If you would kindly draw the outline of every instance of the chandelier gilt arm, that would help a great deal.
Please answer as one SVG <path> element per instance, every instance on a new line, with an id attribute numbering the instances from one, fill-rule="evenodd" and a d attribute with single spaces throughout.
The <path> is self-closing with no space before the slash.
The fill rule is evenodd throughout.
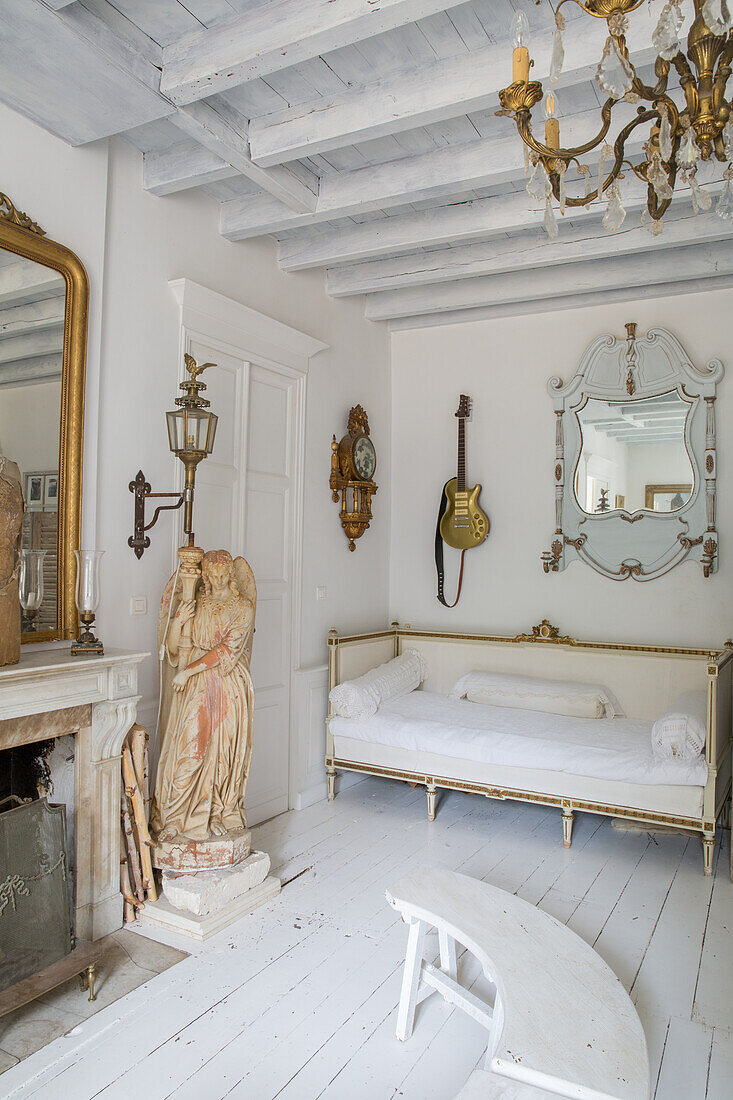
<path id="1" fill-rule="evenodd" d="M 605 137 L 611 125 L 612 111 L 615 104 L 614 100 L 608 99 L 601 108 L 602 124 L 597 134 L 591 139 L 582 145 L 572 148 L 552 148 L 538 141 L 534 136 L 532 131 L 530 111 L 524 111 L 519 113 L 516 118 L 516 122 L 519 133 L 526 145 L 541 157 L 549 161 L 561 160 L 567 163 L 577 159 L 598 146 Z"/>
<path id="2" fill-rule="evenodd" d="M 682 4 L 691 0 L 666 0 L 651 40 L 658 53 L 654 65 L 656 84 L 648 86 L 636 72 L 625 41 L 630 15 L 649 0 L 561 0 L 555 9 L 556 28 L 549 81 L 556 82 L 564 61 L 562 34 L 565 23 L 559 9 L 571 2 L 589 16 L 607 21 L 609 34 L 596 72 L 596 80 L 607 96 L 600 110 L 601 123 L 593 138 L 575 147 L 562 147 L 555 92 L 550 92 L 545 99 L 545 141 L 540 141 L 533 132 L 532 110 L 544 95 L 541 81 L 529 81 L 531 62 L 527 43 L 528 21 L 523 11 L 515 14 L 513 82 L 499 93 L 502 114 L 513 117 L 534 169 L 527 189 L 532 196 L 546 202 L 545 226 L 552 237 L 558 233 L 551 202 L 559 201 L 561 214 L 568 207 L 587 206 L 605 196 L 610 203 L 603 224 L 614 233 L 627 215 L 621 203 L 620 183 L 624 164 L 649 187 L 642 223 L 651 233 L 659 233 L 680 175 L 691 196 L 695 212 L 708 211 L 712 205 L 712 195 L 698 183 L 697 171 L 707 162 L 724 164 L 723 182 L 716 213 L 733 220 L 733 106 L 728 96 L 728 85 L 733 67 L 733 0 L 692 0 L 694 15 L 685 43 L 680 35 L 684 19 Z M 598 186 L 581 197 L 567 194 L 565 176 L 570 165 L 575 163 L 588 178 L 592 169 L 578 160 L 594 150 L 599 149 Z M 617 102 L 649 104 L 638 108 L 637 116 L 620 130 L 611 148 L 607 142 Z M 634 162 L 625 151 L 630 135 L 644 125 L 650 126 L 641 161 Z M 669 76 L 674 65 L 685 104 L 680 108 L 669 88 Z M 605 162 L 613 157 L 609 171 Z"/>

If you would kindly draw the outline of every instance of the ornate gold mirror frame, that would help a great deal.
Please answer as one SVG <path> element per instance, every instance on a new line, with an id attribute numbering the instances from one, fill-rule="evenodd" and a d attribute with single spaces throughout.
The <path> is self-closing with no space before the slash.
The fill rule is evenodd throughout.
<path id="1" fill-rule="evenodd" d="M 43 230 L 25 214 L 18 210 L 4 194 L 0 193 L 0 248 L 55 270 L 64 278 L 66 290 L 65 299 L 59 444 L 57 625 L 56 629 L 23 634 L 22 642 L 37 642 L 75 638 L 78 632 L 78 619 L 75 601 L 76 564 L 73 551 L 79 548 L 80 540 L 85 370 L 89 288 L 86 271 L 78 257 L 68 248 L 47 238 Z"/>

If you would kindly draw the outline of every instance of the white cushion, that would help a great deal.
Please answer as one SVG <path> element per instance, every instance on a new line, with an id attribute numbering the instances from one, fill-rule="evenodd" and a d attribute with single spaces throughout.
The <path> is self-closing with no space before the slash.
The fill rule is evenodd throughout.
<path id="1" fill-rule="evenodd" d="M 679 697 L 668 711 L 655 721 L 651 735 L 653 756 L 659 760 L 680 759 L 693 762 L 705 748 L 707 732 L 707 693 L 703 691 L 691 691 Z"/>
<path id="2" fill-rule="evenodd" d="M 332 714 L 351 719 L 367 720 L 373 716 L 381 704 L 398 698 L 418 688 L 427 675 L 427 668 L 421 655 L 415 649 L 407 649 L 400 656 L 369 671 L 357 679 L 346 681 L 332 689 L 329 694 Z"/>
<path id="3" fill-rule="evenodd" d="M 459 679 L 450 693 L 451 698 L 466 698 L 473 702 L 489 705 L 559 714 L 571 717 L 588 718 L 609 718 L 623 715 L 623 711 L 614 695 L 604 685 L 547 679 L 538 677 L 474 670 Z"/>

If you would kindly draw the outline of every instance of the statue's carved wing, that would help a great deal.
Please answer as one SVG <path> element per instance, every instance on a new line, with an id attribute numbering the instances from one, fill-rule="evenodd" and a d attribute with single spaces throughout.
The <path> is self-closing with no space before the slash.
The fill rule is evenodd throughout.
<path id="1" fill-rule="evenodd" d="M 241 595 L 251 601 L 253 606 L 253 627 L 246 647 L 248 666 L 251 661 L 254 631 L 254 616 L 256 612 L 257 590 L 254 575 L 250 565 L 243 557 L 239 556 L 234 559 L 233 565 L 238 589 Z"/>

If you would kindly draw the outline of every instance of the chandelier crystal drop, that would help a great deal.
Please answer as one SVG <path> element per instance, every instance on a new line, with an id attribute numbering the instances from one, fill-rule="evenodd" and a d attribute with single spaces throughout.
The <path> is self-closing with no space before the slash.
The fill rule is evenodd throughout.
<path id="1" fill-rule="evenodd" d="M 685 177 L 690 189 L 693 207 L 695 214 L 710 212 L 712 205 L 712 195 L 701 187 L 697 177 L 697 170 L 691 170 Z"/>
<path id="2" fill-rule="evenodd" d="M 556 15 L 556 29 L 554 33 L 553 46 L 549 77 L 551 83 L 557 83 L 563 68 L 564 60 L 564 49 L 562 37 L 562 32 L 565 27 L 565 20 L 559 10 Z"/>
<path id="3" fill-rule="evenodd" d="M 673 197 L 673 191 L 670 185 L 667 172 L 663 166 L 660 154 L 656 152 L 652 154 L 647 171 L 647 180 L 653 187 L 659 202 L 662 202 Z"/>
<path id="4" fill-rule="evenodd" d="M 527 193 L 538 202 L 544 202 L 551 192 L 551 187 L 549 178 L 546 170 L 541 160 L 538 159 L 526 186 Z"/>
<path id="5" fill-rule="evenodd" d="M 722 35 L 729 31 L 733 28 L 733 18 L 731 12 L 731 7 L 728 0 L 705 0 L 702 9 L 702 16 L 708 28 L 716 35 Z"/>
<path id="6" fill-rule="evenodd" d="M 601 90 L 615 100 L 619 100 L 632 90 L 634 78 L 634 71 L 630 64 L 620 51 L 615 37 L 608 35 L 601 59 L 596 70 L 596 80 Z"/>
<path id="7" fill-rule="evenodd" d="M 547 234 L 550 239 L 555 239 L 558 235 L 558 226 L 552 203 L 552 196 L 548 193 L 545 204 L 544 225 Z"/>
<path id="8" fill-rule="evenodd" d="M 681 46 L 680 34 L 684 19 L 683 13 L 678 0 L 670 0 L 663 8 L 656 28 L 652 36 L 652 42 L 659 55 L 666 60 L 671 61 L 680 50 Z"/>
<path id="9" fill-rule="evenodd" d="M 733 220 L 733 166 L 729 165 L 725 173 L 724 185 L 719 197 L 716 209 L 716 213 L 721 219 L 728 220 Z"/>
<path id="10" fill-rule="evenodd" d="M 603 219 L 603 224 L 607 231 L 611 233 L 616 233 L 621 227 L 626 217 L 626 211 L 622 204 L 619 187 L 617 181 L 607 189 L 608 200 L 608 204 L 606 212 Z"/>
<path id="11" fill-rule="evenodd" d="M 720 217 L 733 220 L 733 104 L 729 85 L 733 66 L 733 0 L 665 0 L 647 32 L 656 55 L 654 65 L 638 74 L 625 36 L 636 11 L 652 0 L 571 0 L 590 17 L 607 20 L 607 36 L 594 76 L 605 97 L 595 135 L 576 147 L 563 147 L 553 91 L 546 98 L 541 80 L 530 80 L 533 63 L 529 50 L 529 25 L 525 11 L 516 12 L 514 23 L 513 82 L 499 93 L 501 114 L 513 118 L 533 167 L 527 186 L 528 194 L 545 208 L 545 227 L 553 237 L 557 231 L 554 201 L 562 214 L 573 208 L 597 203 L 604 211 L 603 224 L 609 232 L 617 232 L 626 216 L 621 197 L 620 180 L 636 177 L 646 185 L 646 204 L 641 223 L 654 236 L 662 232 L 664 216 L 680 186 L 696 214 L 710 211 L 714 202 L 707 186 L 723 183 L 715 208 Z M 565 59 L 563 6 L 569 0 L 558 0 L 548 81 L 553 85 L 560 79 Z M 533 129 L 532 109 L 545 98 L 546 106 L 544 140 Z M 635 112 L 625 106 L 625 118 L 618 123 L 617 106 L 620 101 L 636 106 Z M 639 57 L 648 57 L 643 37 L 638 42 Z"/>

